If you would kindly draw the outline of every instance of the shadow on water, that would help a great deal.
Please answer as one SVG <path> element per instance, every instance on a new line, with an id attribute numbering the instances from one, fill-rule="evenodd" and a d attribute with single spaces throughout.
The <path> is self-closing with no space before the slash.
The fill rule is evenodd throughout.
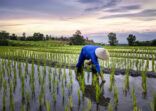
<path id="1" fill-rule="evenodd" d="M 85 82 L 84 86 L 84 90 L 83 97 L 85 97 L 91 100 L 91 102 L 95 103 L 96 105 L 96 110 L 99 111 L 99 106 L 102 106 L 107 107 L 110 101 L 110 98 L 109 97 L 105 97 L 104 94 L 104 84 L 106 83 L 102 82 L 99 84 L 99 80 L 98 80 L 98 83 L 94 83 L 92 82 L 97 82 L 97 81 L 95 81 L 91 80 L 91 84 L 86 84 Z M 76 79 L 79 84 L 81 91 L 83 92 L 81 88 L 81 84 L 80 77 L 82 80 L 82 78 L 84 79 L 85 78 L 83 74 L 76 74 L 75 72 Z M 100 89 L 101 92 L 100 93 L 98 102 L 96 99 L 96 88 L 95 84 L 99 85 Z M 89 82 L 91 78 L 90 77 L 91 73 L 90 75 L 89 73 L 87 76 L 87 81 Z M 92 74 L 92 75 L 96 75 L 94 74 Z"/>

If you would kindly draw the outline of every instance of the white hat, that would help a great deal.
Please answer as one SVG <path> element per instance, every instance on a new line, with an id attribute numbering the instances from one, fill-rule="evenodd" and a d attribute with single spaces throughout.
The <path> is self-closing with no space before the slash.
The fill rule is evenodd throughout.
<path id="1" fill-rule="evenodd" d="M 97 48 L 95 51 L 96 56 L 100 59 L 107 60 L 109 59 L 109 55 L 108 51 L 103 48 Z"/>

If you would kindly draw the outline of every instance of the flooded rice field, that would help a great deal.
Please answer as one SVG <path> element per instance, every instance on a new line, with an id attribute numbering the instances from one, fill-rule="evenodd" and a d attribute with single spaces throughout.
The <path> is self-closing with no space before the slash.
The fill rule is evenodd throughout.
<path id="1" fill-rule="evenodd" d="M 156 78 L 146 78 L 146 93 L 145 95 L 142 81 L 143 81 L 142 77 L 134 77 L 123 75 L 104 74 L 105 83 L 100 80 L 96 79 L 94 74 L 91 72 L 84 71 L 84 73 L 80 75 L 77 75 L 75 69 L 61 67 L 58 65 L 54 67 L 46 66 L 47 65 L 40 66 L 40 63 L 36 64 L 32 63 L 32 64 L 21 62 L 14 61 L 2 59 L 0 61 L 0 110 L 3 111 L 109 111 L 113 110 L 120 111 L 134 111 L 134 108 L 138 108 L 142 111 L 151 111 L 152 102 L 154 93 L 156 93 Z M 115 80 L 112 84 L 112 77 Z M 128 86 L 126 85 L 128 82 Z"/>

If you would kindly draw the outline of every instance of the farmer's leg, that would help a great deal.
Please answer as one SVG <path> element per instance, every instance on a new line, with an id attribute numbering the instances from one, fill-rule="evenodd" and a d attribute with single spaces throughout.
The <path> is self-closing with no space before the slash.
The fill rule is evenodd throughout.
<path id="1" fill-rule="evenodd" d="M 83 50 L 82 48 L 80 55 L 79 54 L 79 59 L 77 65 L 76 64 L 77 69 L 77 73 L 82 73 L 84 65 L 84 62 L 85 58 L 83 54 Z"/>
<path id="2" fill-rule="evenodd" d="M 92 64 L 92 68 L 91 69 L 93 74 L 97 74 L 96 68 L 95 65 Z"/>

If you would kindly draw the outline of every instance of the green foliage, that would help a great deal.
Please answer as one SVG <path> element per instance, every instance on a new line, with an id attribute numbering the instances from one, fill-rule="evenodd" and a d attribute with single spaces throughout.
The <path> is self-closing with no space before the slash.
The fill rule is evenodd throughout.
<path id="1" fill-rule="evenodd" d="M 9 38 L 9 33 L 5 31 L 1 31 L 0 34 L 0 40 L 5 40 Z"/>
<path id="2" fill-rule="evenodd" d="M 1 40 L 0 38 L 0 46 L 8 46 L 9 45 L 9 41 L 7 40 Z"/>
<path id="3" fill-rule="evenodd" d="M 135 35 L 131 34 L 130 34 L 127 39 L 129 46 L 131 46 L 135 45 L 136 38 Z"/>
<path id="4" fill-rule="evenodd" d="M 111 46 L 114 46 L 118 44 L 118 41 L 116 37 L 116 34 L 111 32 L 111 33 L 108 34 L 108 36 L 109 42 Z"/>
<path id="5" fill-rule="evenodd" d="M 78 29 L 73 36 L 73 37 L 70 38 L 70 44 L 73 45 L 84 45 L 85 44 L 85 40 L 81 34 L 81 33 Z"/>

